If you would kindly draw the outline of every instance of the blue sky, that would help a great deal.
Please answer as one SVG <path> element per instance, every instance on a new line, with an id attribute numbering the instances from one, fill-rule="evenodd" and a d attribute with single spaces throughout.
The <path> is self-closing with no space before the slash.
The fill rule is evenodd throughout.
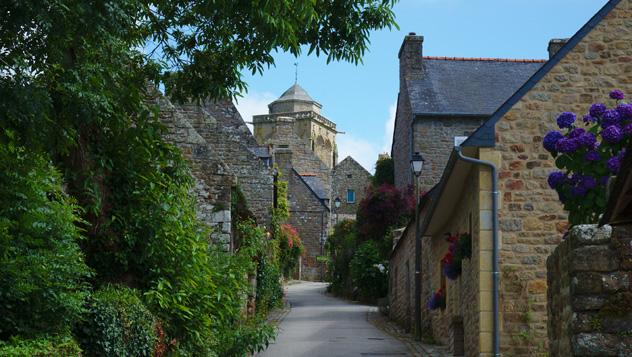
<path id="1" fill-rule="evenodd" d="M 322 114 L 337 124 L 338 130 L 346 133 L 337 136 L 340 161 L 349 154 L 371 172 L 379 152 L 390 152 L 396 100 L 398 91 L 398 63 L 397 54 L 404 35 L 412 31 L 424 36 L 423 54 L 428 56 L 489 57 L 532 59 L 547 59 L 547 42 L 552 38 L 570 37 L 605 4 L 607 0 L 401 0 L 394 8 L 399 29 L 372 32 L 370 47 L 364 58 L 364 64 L 357 65 L 341 62 L 326 64 L 326 58 L 303 55 L 297 59 L 286 53 L 275 54 L 276 66 L 267 70 L 261 75 L 244 74 L 250 90 L 236 104 L 245 121 L 251 121 L 251 115 L 267 113 L 267 105 L 294 83 L 294 61 L 299 63 L 298 83 L 316 100 L 322 104 Z"/>

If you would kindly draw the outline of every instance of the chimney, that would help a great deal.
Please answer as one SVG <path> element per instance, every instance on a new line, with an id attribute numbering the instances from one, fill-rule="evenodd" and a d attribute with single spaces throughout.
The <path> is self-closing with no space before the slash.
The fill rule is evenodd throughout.
<path id="1" fill-rule="evenodd" d="M 423 36 L 417 36 L 414 32 L 410 32 L 404 39 L 399 51 L 398 56 L 400 64 L 400 77 L 406 77 L 407 74 L 420 74 L 422 69 L 422 62 Z"/>
<path id="2" fill-rule="evenodd" d="M 549 54 L 549 59 L 550 59 L 565 45 L 568 40 L 568 38 L 566 39 L 554 39 L 550 40 L 549 44 L 547 49 Z"/>

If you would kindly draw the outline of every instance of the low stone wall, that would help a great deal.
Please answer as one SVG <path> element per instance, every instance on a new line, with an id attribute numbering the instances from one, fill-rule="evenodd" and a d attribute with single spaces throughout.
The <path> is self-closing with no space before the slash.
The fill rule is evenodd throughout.
<path id="1" fill-rule="evenodd" d="M 587 225 L 572 228 L 567 239 L 562 242 L 547 260 L 548 280 L 548 331 L 550 356 L 623 356 L 632 354 L 632 291 L 631 287 L 632 269 L 632 227 L 618 227 Z"/>

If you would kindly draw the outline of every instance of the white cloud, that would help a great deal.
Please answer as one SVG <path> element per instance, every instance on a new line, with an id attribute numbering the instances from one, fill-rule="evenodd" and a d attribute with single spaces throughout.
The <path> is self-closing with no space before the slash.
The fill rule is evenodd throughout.
<path id="1" fill-rule="evenodd" d="M 342 160 L 348 156 L 352 157 L 366 169 L 373 174 L 375 163 L 380 152 L 379 148 L 373 143 L 361 138 L 359 138 L 351 134 L 344 134 L 342 135 L 338 135 L 336 139 L 340 160 Z"/>
<path id="2" fill-rule="evenodd" d="M 396 102 L 388 107 L 388 116 L 384 124 L 384 128 L 382 143 L 372 142 L 348 133 L 337 136 L 337 142 L 339 155 L 339 159 L 342 160 L 348 156 L 352 157 L 366 169 L 370 172 L 374 174 L 375 164 L 379 154 L 384 153 L 390 154 L 395 122 L 396 108 Z"/>
<path id="3" fill-rule="evenodd" d="M 252 122 L 252 115 L 268 114 L 268 104 L 278 98 L 275 95 L 269 92 L 253 92 L 251 93 L 247 93 L 244 97 L 236 99 L 235 104 L 242 117 L 247 123 L 248 128 L 253 132 L 253 126 L 247 122 Z"/>
<path id="4" fill-rule="evenodd" d="M 388 114 L 388 119 L 385 124 L 384 133 L 382 152 L 386 152 L 390 155 L 393 137 L 395 121 L 397 107 L 395 102 L 389 107 Z"/>

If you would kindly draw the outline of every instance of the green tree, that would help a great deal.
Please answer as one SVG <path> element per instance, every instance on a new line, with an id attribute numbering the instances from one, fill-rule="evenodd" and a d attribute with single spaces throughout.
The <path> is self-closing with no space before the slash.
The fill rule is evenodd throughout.
<path id="1" fill-rule="evenodd" d="M 95 285 L 107 282 L 122 283 L 139 289 L 151 312 L 164 323 L 166 333 L 176 340 L 179 355 L 210 355 L 217 353 L 219 340 L 239 340 L 223 334 L 237 330 L 246 284 L 243 257 L 227 257 L 208 251 L 207 233 L 196 219 L 193 200 L 190 196 L 192 180 L 180 153 L 162 139 L 163 129 L 157 119 L 157 109 L 151 104 L 149 88 L 156 88 L 163 84 L 171 98 L 181 100 L 230 97 L 246 90 L 240 71 L 258 72 L 275 63 L 271 54 L 280 49 L 297 55 L 303 50 L 326 55 L 328 60 L 361 61 L 371 30 L 394 26 L 392 7 L 395 0 L 314 1 L 144 0 L 8 0 L 0 3 L 0 131 L 11 130 L 15 135 L 15 142 L 46 161 L 50 159 L 62 174 L 69 195 L 75 198 L 82 211 L 81 227 L 85 239 L 80 243 L 88 263 L 95 271 Z M 10 232 L 7 238 L 13 238 L 24 232 Z M 1 188 L 10 191 L 10 184 Z"/>
<path id="2" fill-rule="evenodd" d="M 394 164 L 393 159 L 389 156 L 381 156 L 377 161 L 375 165 L 375 173 L 372 179 L 372 184 L 374 187 L 378 187 L 384 184 L 394 185 Z"/>

